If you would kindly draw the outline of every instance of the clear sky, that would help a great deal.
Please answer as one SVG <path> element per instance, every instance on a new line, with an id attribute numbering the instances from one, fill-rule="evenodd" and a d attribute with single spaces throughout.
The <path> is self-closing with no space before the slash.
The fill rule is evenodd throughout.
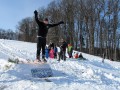
<path id="1" fill-rule="evenodd" d="M 32 17 L 34 14 L 33 15 L 34 10 L 39 8 L 42 7 L 47 7 L 48 4 L 52 1 L 54 0 L 0 0 L 0 28 L 5 29 L 10 29 L 15 30 L 16 28 L 16 26 L 18 23 L 20 21 L 24 18 L 28 17 Z"/>

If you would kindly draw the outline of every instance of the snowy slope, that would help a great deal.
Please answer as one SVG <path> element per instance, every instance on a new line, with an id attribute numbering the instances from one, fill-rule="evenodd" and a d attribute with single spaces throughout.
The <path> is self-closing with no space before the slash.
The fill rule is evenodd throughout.
<path id="1" fill-rule="evenodd" d="M 23 64 L 16 64 L 8 62 L 8 58 L 12 58 L 26 61 L 28 59 L 33 60 L 35 59 L 36 51 L 36 43 L 30 43 L 18 41 L 6 40 L 0 39 L 0 90 L 120 90 L 120 63 L 118 62 L 114 62 L 107 60 L 106 59 L 104 64 L 100 61 L 103 60 L 99 57 L 94 56 L 83 53 L 83 56 L 89 60 L 85 60 L 87 61 L 72 59 L 67 59 L 67 61 L 65 61 L 57 62 L 54 58 L 54 60 L 49 59 L 48 62 L 48 63 L 50 66 L 54 75 L 55 76 L 48 78 L 53 82 L 46 82 L 44 79 L 34 78 L 31 76 L 30 70 L 35 67 L 39 67 L 39 65 Z"/>

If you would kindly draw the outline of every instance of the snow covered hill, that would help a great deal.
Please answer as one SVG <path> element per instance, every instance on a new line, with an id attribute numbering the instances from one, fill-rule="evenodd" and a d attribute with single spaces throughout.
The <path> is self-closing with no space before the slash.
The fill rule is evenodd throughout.
<path id="1" fill-rule="evenodd" d="M 118 62 L 114 62 L 107 60 L 105 60 L 105 63 L 101 63 L 102 59 L 99 57 L 94 56 L 83 53 L 83 56 L 89 60 L 84 60 L 69 59 L 68 57 L 67 61 L 63 61 L 59 62 L 55 59 L 51 60 L 50 58 L 48 61 L 48 63 L 50 66 L 54 75 L 53 77 L 49 77 L 49 80 L 53 81 L 51 82 L 47 82 L 43 79 L 37 78 L 33 78 L 31 75 L 30 70 L 35 67 L 39 67 L 39 65 L 21 64 L 16 64 L 9 62 L 8 61 L 9 58 L 22 60 L 21 61 L 33 60 L 35 59 L 36 51 L 36 43 L 30 43 L 18 41 L 8 40 L 0 39 L 0 90 L 120 90 L 120 63 Z"/>

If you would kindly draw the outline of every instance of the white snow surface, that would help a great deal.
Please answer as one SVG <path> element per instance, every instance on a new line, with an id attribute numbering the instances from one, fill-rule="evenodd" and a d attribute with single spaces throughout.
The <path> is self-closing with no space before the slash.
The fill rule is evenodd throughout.
<path id="1" fill-rule="evenodd" d="M 39 67 L 39 65 L 25 64 L 16 64 L 8 62 L 8 60 L 9 58 L 16 59 L 18 58 L 19 60 L 24 61 L 31 60 L 35 60 L 36 52 L 36 43 L 31 43 L 19 41 L 9 40 L 0 39 L 0 90 L 120 90 L 120 62 L 111 61 L 106 59 L 104 63 L 102 63 L 102 58 L 95 56 L 83 53 L 83 57 L 87 58 L 87 60 L 81 60 L 71 59 L 67 58 L 67 60 L 58 62 L 57 59 L 48 59 L 48 62 L 47 62 L 52 70 L 53 74 L 53 77 L 52 77 L 47 78 L 53 82 L 47 82 L 43 79 L 39 78 L 33 78 L 31 74 L 30 70 L 35 67 Z"/>

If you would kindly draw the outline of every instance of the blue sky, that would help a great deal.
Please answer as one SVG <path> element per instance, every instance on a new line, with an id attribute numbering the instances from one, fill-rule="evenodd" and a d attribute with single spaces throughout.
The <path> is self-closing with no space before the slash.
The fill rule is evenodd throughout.
<path id="1" fill-rule="evenodd" d="M 52 1 L 54 0 L 0 0 L 0 28 L 5 29 L 10 29 L 15 30 L 16 28 L 16 26 L 18 23 L 20 21 L 24 18 L 28 17 L 32 17 L 33 15 L 34 10 L 37 9 L 41 7 L 47 7 L 48 4 Z"/>

